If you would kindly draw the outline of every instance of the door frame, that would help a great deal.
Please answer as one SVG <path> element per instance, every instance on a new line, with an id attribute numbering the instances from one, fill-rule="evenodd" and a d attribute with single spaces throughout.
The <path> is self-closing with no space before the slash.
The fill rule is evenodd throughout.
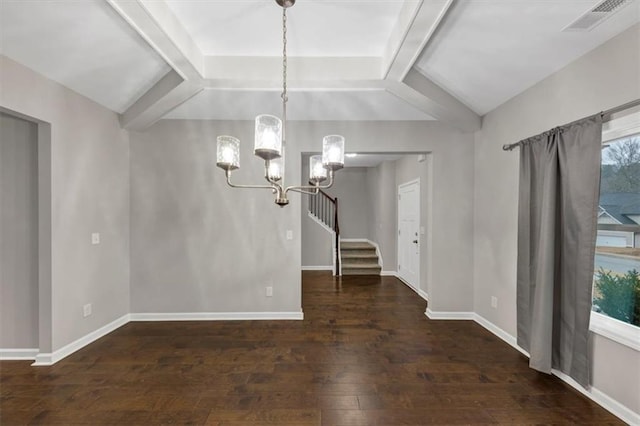
<path id="1" fill-rule="evenodd" d="M 420 286 L 421 281 L 420 277 L 421 273 L 420 271 L 421 267 L 420 263 L 422 246 L 422 241 L 420 229 L 422 225 L 421 222 L 420 209 L 422 200 L 421 199 L 421 185 L 420 178 L 419 178 L 397 185 L 396 212 L 396 253 L 397 257 L 396 262 L 397 277 L 403 282 L 415 291 L 419 292 L 421 287 Z M 400 270 L 399 266 L 400 262 L 400 214 L 400 192 L 402 188 L 417 184 L 418 199 L 416 216 L 418 221 L 417 227 L 418 229 L 418 244 L 419 252 L 418 257 L 416 278 L 417 282 L 412 284 L 408 282 L 400 276 Z"/>

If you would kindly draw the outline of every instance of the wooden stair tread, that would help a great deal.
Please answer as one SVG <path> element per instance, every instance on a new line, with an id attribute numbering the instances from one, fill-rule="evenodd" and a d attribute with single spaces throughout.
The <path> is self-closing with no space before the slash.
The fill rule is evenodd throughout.
<path id="1" fill-rule="evenodd" d="M 342 258 L 346 259 L 357 258 L 377 259 L 379 257 L 374 253 L 365 253 L 361 254 L 353 253 L 348 253 L 348 252 L 342 254 Z"/>

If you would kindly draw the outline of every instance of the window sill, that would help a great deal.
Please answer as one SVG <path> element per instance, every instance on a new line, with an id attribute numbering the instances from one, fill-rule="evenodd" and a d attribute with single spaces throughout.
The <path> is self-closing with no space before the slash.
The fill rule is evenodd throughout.
<path id="1" fill-rule="evenodd" d="M 594 333 L 602 336 L 640 352 L 640 327 L 635 326 L 609 317 L 605 315 L 595 312 L 591 312 L 591 316 L 589 330 Z"/>

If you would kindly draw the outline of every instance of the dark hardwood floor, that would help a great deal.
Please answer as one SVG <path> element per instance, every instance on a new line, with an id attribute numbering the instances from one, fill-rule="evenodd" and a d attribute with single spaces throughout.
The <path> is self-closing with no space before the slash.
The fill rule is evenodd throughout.
<path id="1" fill-rule="evenodd" d="M 560 381 L 529 369 L 525 357 L 472 321 L 431 321 L 424 316 L 425 302 L 395 278 L 345 277 L 338 281 L 325 272 L 304 272 L 303 277 L 304 321 L 172 322 L 141 322 L 128 324 L 51 367 L 31 367 L 29 362 L 0 362 L 1 425 L 38 424 L 96 424 L 132 425 L 177 424 L 239 425 L 381 425 L 476 424 L 622 424 L 619 420 Z"/>

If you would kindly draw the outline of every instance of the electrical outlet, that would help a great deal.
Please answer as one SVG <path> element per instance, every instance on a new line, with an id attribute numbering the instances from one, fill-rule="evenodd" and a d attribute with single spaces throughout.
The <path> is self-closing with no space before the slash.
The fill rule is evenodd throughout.
<path id="1" fill-rule="evenodd" d="M 288 240 L 292 240 L 293 238 L 293 231 L 291 230 L 287 230 L 286 233 L 286 239 Z"/>
<path id="2" fill-rule="evenodd" d="M 90 316 L 92 313 L 92 306 L 91 304 L 87 304 L 83 306 L 83 316 L 86 317 Z"/>
<path id="3" fill-rule="evenodd" d="M 272 297 L 273 295 L 273 287 L 269 286 L 267 286 L 266 289 L 266 297 Z"/>
<path id="4" fill-rule="evenodd" d="M 92 233 L 91 236 L 91 243 L 94 245 L 100 244 L 100 234 L 98 233 Z"/>
<path id="5" fill-rule="evenodd" d="M 491 307 L 493 308 L 497 308 L 498 304 L 498 300 L 497 297 L 493 296 L 491 298 Z"/>

